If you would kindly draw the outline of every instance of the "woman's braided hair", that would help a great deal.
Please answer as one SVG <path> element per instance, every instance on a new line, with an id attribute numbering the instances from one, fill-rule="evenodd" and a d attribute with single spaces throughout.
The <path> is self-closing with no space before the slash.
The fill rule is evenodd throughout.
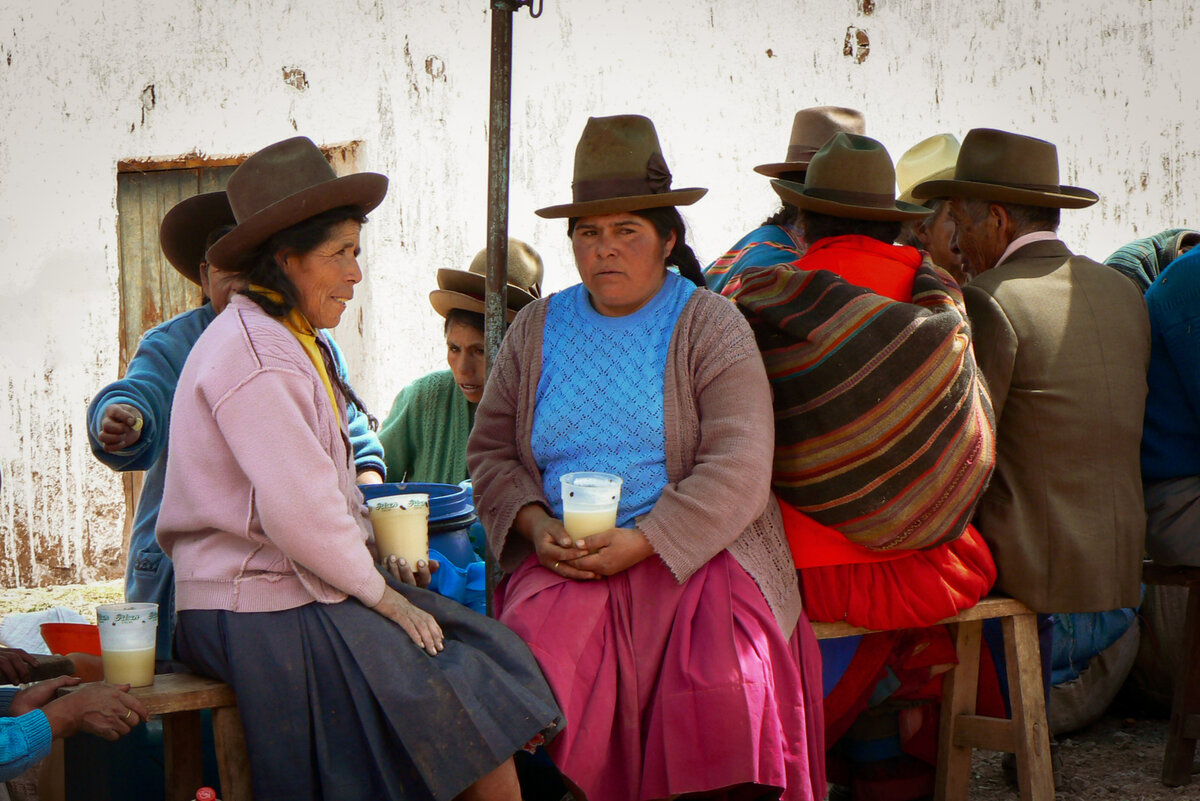
<path id="1" fill-rule="evenodd" d="M 283 318 L 300 305 L 299 291 L 283 269 L 275 255 L 282 251 L 309 252 L 326 240 L 333 228 L 343 222 L 354 221 L 362 225 L 368 220 L 357 206 L 343 206 L 321 213 L 273 235 L 251 255 L 242 271 L 250 283 L 275 291 L 281 298 L 279 302 L 249 288 L 240 291 L 270 315 L 277 318 Z M 378 422 L 339 371 L 328 344 L 318 335 L 316 342 L 330 380 L 346 400 L 366 416 L 371 430 L 378 430 Z"/>

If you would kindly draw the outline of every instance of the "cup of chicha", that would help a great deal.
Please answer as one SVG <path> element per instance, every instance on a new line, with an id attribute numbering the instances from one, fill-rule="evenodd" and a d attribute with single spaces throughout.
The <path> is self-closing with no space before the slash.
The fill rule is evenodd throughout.
<path id="1" fill-rule="evenodd" d="M 393 555 L 406 560 L 409 566 L 415 568 L 419 560 L 429 560 L 428 522 L 429 512 L 429 495 L 418 493 L 385 496 L 368 500 L 369 513 L 380 558 L 384 560 Z"/>
<path id="2" fill-rule="evenodd" d="M 101 656 L 105 681 L 114 684 L 128 684 L 134 687 L 151 686 L 154 681 L 156 638 L 158 619 L 158 605 L 154 603 L 120 603 L 97 606 L 97 620 L 99 629 Z"/>
<path id="3" fill-rule="evenodd" d="M 615 528 L 623 480 L 620 476 L 599 472 L 574 472 L 565 474 L 561 477 L 564 526 L 571 537 L 577 539 Z"/>

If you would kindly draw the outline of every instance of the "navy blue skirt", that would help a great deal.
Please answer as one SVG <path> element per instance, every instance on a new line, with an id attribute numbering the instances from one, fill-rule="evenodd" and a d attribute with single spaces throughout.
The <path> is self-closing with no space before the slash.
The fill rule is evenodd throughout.
<path id="1" fill-rule="evenodd" d="M 550 740 L 563 725 L 562 715 L 528 647 L 507 627 L 436 594 L 387 579 L 391 586 L 438 621 L 445 635 L 445 650 L 431 658 L 397 625 L 353 599 L 336 604 L 314 603 L 280 612 L 238 613 L 220 610 L 189 610 L 179 613 L 176 640 L 181 658 L 196 672 L 223 680 L 236 690 L 247 741 L 256 801 L 387 799 L 451 799 L 540 735 Z"/>

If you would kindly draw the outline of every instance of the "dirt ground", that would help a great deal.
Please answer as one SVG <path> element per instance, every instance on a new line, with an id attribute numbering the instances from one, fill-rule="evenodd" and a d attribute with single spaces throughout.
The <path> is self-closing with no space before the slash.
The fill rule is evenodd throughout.
<path id="1" fill-rule="evenodd" d="M 1107 716 L 1085 730 L 1059 738 L 1059 748 L 1063 758 L 1062 781 L 1056 795 L 1057 801 L 1164 801 L 1168 799 L 1200 799 L 1200 775 L 1191 786 L 1172 788 L 1164 787 L 1159 780 L 1166 737 L 1166 721 Z M 1001 770 L 1000 753 L 977 751 L 974 758 L 970 801 L 1017 801 L 1019 794 L 1009 787 Z"/>

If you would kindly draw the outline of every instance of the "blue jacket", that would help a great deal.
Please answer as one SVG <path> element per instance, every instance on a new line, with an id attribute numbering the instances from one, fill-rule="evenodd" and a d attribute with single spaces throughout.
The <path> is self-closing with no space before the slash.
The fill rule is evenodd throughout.
<path id="1" fill-rule="evenodd" d="M 13 697 L 19 690 L 15 687 L 0 688 L 0 721 L 0 781 L 7 781 L 17 777 L 49 754 L 52 740 L 50 725 L 44 713 L 38 709 L 17 717 L 8 717 L 8 709 Z"/>
<path id="2" fill-rule="evenodd" d="M 101 390 L 88 407 L 88 435 L 93 454 L 102 462 L 117 471 L 147 471 L 135 515 L 125 576 L 125 596 L 129 602 L 154 602 L 160 605 L 157 658 L 170 660 L 174 625 L 174 590 L 173 567 L 155 540 L 155 529 L 162 498 L 171 406 L 178 379 L 192 346 L 215 317 L 211 304 L 207 304 L 174 317 L 145 333 L 124 377 Z M 106 453 L 98 439 L 104 409 L 115 403 L 125 403 L 140 409 L 144 421 L 141 436 L 133 446 L 120 452 Z M 383 450 L 375 433 L 371 431 L 365 414 L 349 405 L 348 425 L 357 468 L 384 471 Z M 339 372 L 345 379 L 347 369 L 343 355 L 330 336 L 328 340 Z"/>

